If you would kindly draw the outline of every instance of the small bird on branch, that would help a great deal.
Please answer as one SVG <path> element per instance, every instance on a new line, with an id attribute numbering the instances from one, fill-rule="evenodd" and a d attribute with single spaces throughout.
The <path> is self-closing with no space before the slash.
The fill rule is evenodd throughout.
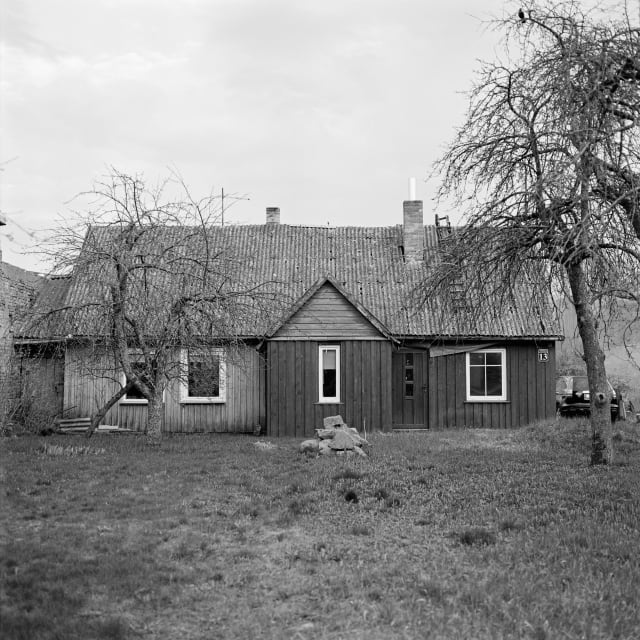
<path id="1" fill-rule="evenodd" d="M 518 16 L 522 24 L 523 22 L 523 25 L 526 21 L 526 17 L 523 9 L 521 7 L 518 12 Z"/>

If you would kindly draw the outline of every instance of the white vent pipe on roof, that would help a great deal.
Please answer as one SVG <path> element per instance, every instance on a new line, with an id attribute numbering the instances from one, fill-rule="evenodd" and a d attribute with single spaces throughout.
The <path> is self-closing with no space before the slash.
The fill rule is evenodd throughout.
<path id="1" fill-rule="evenodd" d="M 409 186 L 409 195 L 408 200 L 410 201 L 414 201 L 417 199 L 416 196 L 416 178 L 414 177 L 410 177 L 408 182 Z"/>

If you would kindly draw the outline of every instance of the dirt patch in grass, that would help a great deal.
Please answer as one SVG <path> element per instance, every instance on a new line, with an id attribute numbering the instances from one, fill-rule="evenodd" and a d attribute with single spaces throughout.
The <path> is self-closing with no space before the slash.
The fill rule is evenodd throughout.
<path id="1" fill-rule="evenodd" d="M 100 437 L 90 444 L 100 455 L 78 454 L 86 440 L 53 436 L 46 441 L 74 455 L 43 455 L 39 437 L 4 440 L 2 450 L 3 485 L 0 576 L 0 605 L 4 638 L 152 638 L 414 638 L 428 632 L 436 638 L 640 638 L 640 536 L 640 445 L 632 437 L 620 436 L 616 466 L 606 469 L 588 467 L 588 431 L 578 420 L 511 431 L 472 430 L 418 434 L 372 435 L 369 459 L 311 458 L 298 455 L 294 440 L 279 440 L 273 448 L 256 447 L 251 436 L 172 437 L 150 450 L 137 440 Z"/>

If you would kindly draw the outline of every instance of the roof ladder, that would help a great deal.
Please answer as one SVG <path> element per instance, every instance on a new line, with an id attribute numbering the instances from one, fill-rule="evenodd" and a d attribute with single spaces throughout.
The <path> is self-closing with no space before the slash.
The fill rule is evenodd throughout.
<path id="1" fill-rule="evenodd" d="M 445 237 L 450 236 L 452 232 L 451 223 L 448 215 L 443 216 L 439 216 L 436 213 L 435 217 L 436 235 L 437 233 L 438 242 L 441 242 Z"/>
<path id="2" fill-rule="evenodd" d="M 464 281 L 460 274 L 459 274 L 451 280 L 449 287 L 451 305 L 454 312 L 460 312 L 468 310 L 468 305 Z"/>
<path id="3" fill-rule="evenodd" d="M 456 275 L 452 277 L 449 287 L 451 306 L 454 312 L 459 312 L 466 311 L 468 308 L 465 283 L 460 270 Z M 451 236 L 453 232 L 449 216 L 448 215 L 440 216 L 436 213 L 435 222 L 436 232 L 439 244 L 446 238 Z"/>

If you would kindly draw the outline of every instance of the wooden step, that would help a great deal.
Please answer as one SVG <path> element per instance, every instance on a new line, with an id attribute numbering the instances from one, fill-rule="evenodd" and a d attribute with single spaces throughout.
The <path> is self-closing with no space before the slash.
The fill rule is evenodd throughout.
<path id="1" fill-rule="evenodd" d="M 58 418 L 54 421 L 56 425 L 60 428 L 66 428 L 83 427 L 88 428 L 91 422 L 91 418 L 87 417 L 82 417 L 80 418 L 70 418 L 66 419 Z"/>
<path id="2" fill-rule="evenodd" d="M 91 423 L 91 418 L 87 417 L 80 417 L 78 418 L 58 418 L 54 421 L 56 430 L 60 433 L 65 434 L 83 433 L 87 431 Z M 105 433 L 133 433 L 133 430 L 125 428 L 121 428 L 117 425 L 99 425 L 96 430 L 96 432 Z"/>

